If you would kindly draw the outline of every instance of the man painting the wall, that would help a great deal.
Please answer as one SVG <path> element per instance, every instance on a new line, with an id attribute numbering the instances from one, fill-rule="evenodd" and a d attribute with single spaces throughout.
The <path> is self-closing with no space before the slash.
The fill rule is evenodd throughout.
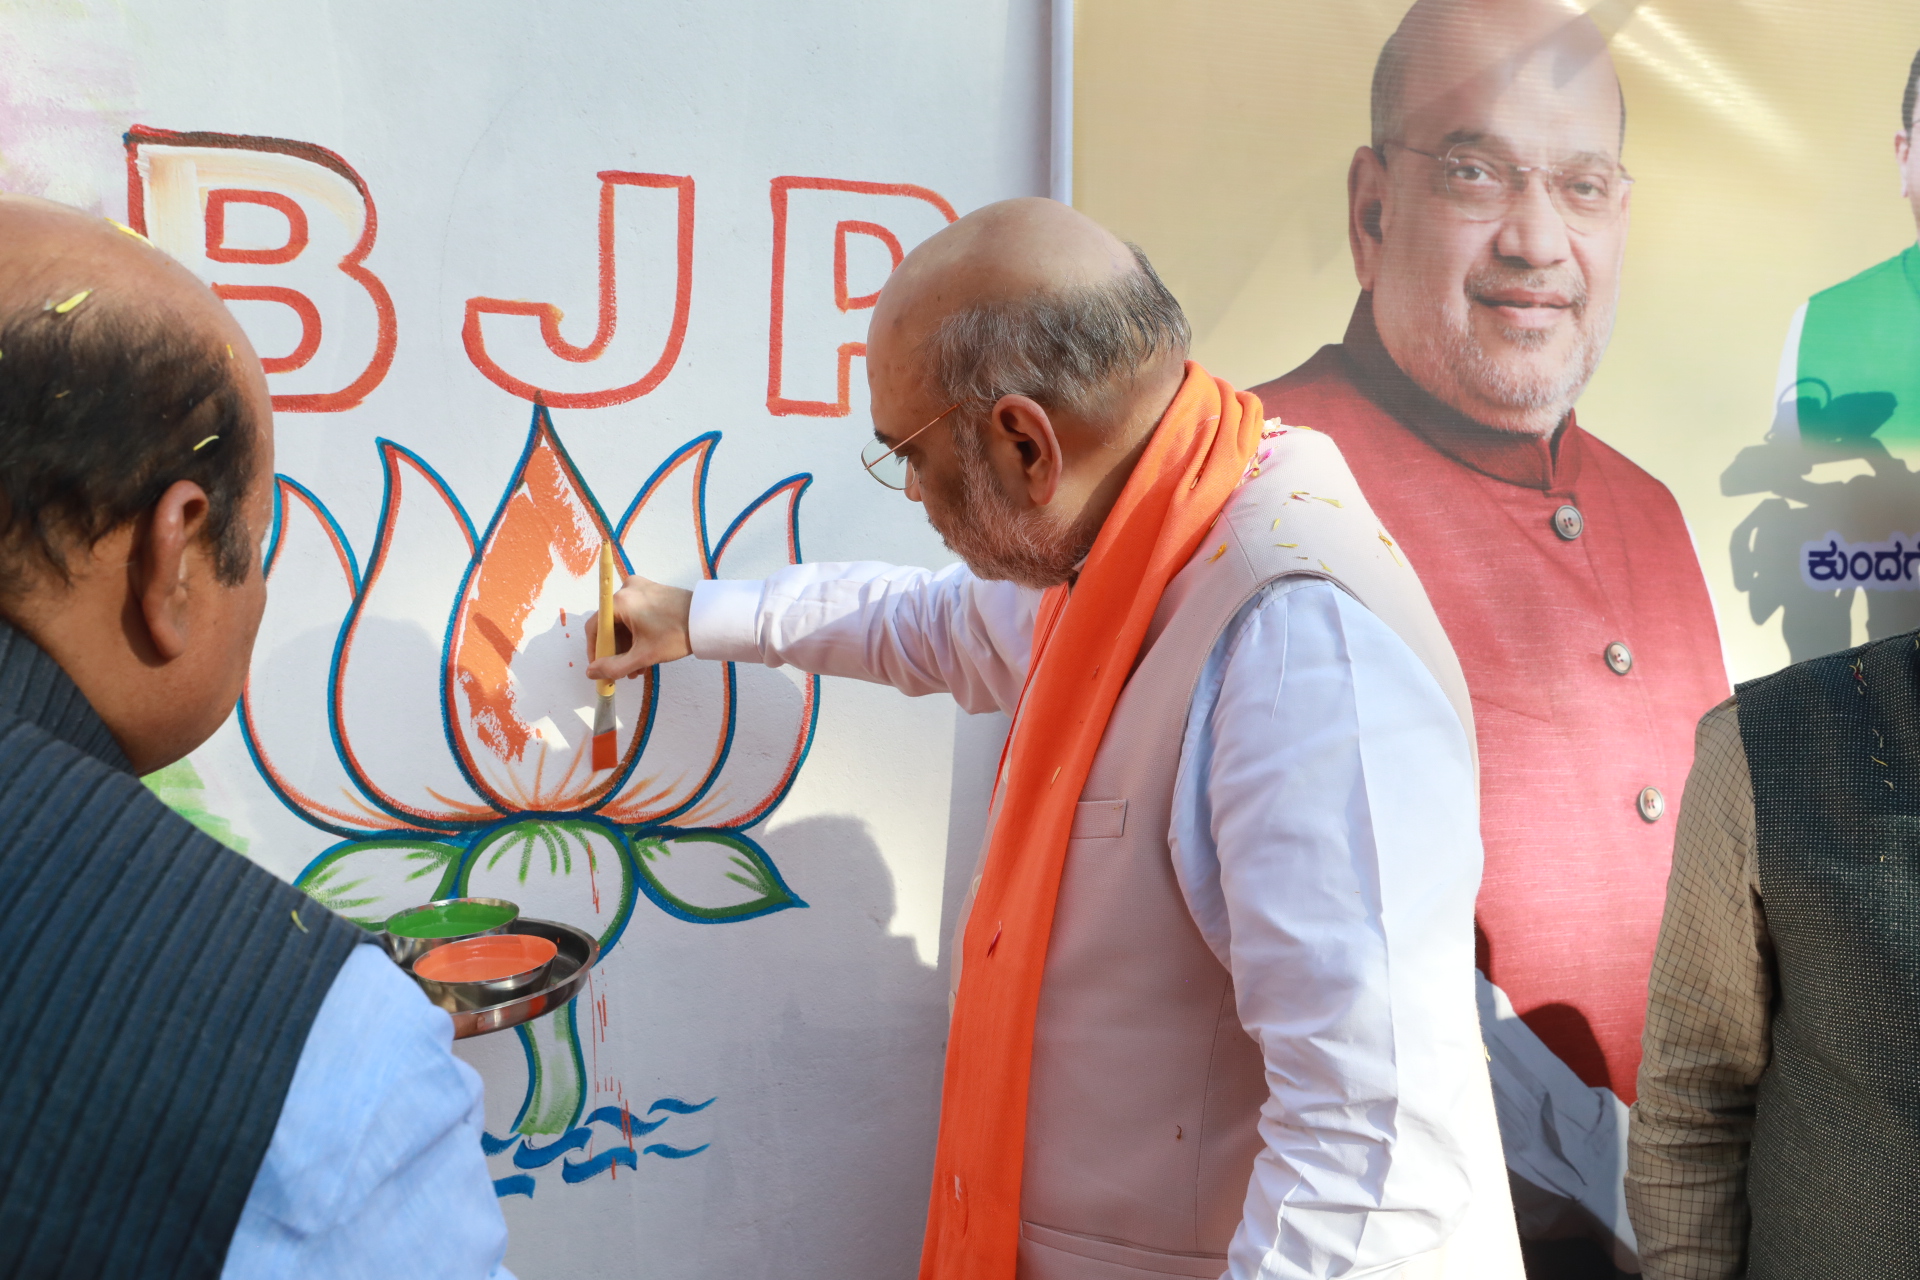
<path id="1" fill-rule="evenodd" d="M 1385 525 L 1419 573 L 1466 672 L 1480 745 L 1486 874 L 1478 905 L 1484 1016 L 1523 1237 L 1597 1236 L 1621 1267 L 1635 1265 L 1622 1193 L 1626 1102 L 1633 1098 L 1645 991 L 1672 843 L 1666 808 L 1686 773 L 1693 721 L 1727 692 L 1715 620 L 1686 527 L 1666 488 L 1576 424 L 1572 410 L 1610 338 L 1627 232 L 1630 180 L 1620 163 L 1624 102 L 1603 38 L 1590 22 L 1543 0 L 1420 0 L 1381 51 L 1373 82 L 1371 144 L 1356 151 L 1349 172 L 1349 237 L 1362 292 L 1343 341 L 1256 392 L 1276 418 L 1332 434 Z M 1559 1274 L 1590 1246 L 1578 1241 L 1529 1251 L 1541 1274 Z"/>
<path id="2" fill-rule="evenodd" d="M 215 842 L 161 804 L 137 779 L 195 749 L 233 710 L 266 599 L 260 552 L 272 520 L 273 415 L 260 361 L 226 307 L 181 265 L 114 225 L 46 201 L 0 194 L 0 815 L 0 940 L 9 958 L 7 1024 L 1 1037 L 0 1275 L 231 1277 L 501 1276 L 506 1233 L 480 1148 L 480 1080 L 451 1054 L 451 1023 L 360 930 Z"/>
<path id="3" fill-rule="evenodd" d="M 929 1280 L 1089 1280 L 1122 1277 L 1518 1276 L 1519 1261 L 1473 1002 L 1470 917 L 1479 864 L 1465 686 L 1417 579 L 1386 540 L 1330 441 L 1312 432 L 1263 429 L 1259 404 L 1187 362 L 1188 322 L 1142 256 L 1066 207 L 1036 198 L 985 207 L 921 244 L 891 277 L 873 314 L 868 353 L 875 434 L 864 459 L 875 478 L 907 493 L 966 564 L 937 573 L 878 564 L 800 565 L 760 582 L 706 582 L 690 593 L 633 577 L 615 598 L 632 647 L 591 666 L 608 679 L 691 654 L 862 678 L 1014 714 L 983 860 L 955 945 L 957 982 L 922 1275 Z"/>

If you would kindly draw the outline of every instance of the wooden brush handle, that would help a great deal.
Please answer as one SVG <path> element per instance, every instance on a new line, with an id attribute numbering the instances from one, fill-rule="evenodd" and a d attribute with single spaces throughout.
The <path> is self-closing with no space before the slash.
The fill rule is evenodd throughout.
<path id="1" fill-rule="evenodd" d="M 610 656 L 614 651 L 615 639 L 615 622 L 613 610 L 613 600 L 616 588 L 616 576 L 611 545 L 603 542 L 600 558 L 599 592 L 600 596 L 595 654 L 600 657 Z M 612 696 L 616 687 L 612 681 L 602 681 L 597 683 L 600 696 Z"/>

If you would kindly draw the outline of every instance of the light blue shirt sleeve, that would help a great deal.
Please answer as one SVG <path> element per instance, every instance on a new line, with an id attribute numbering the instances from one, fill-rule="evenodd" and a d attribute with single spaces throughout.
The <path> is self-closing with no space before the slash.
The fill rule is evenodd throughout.
<path id="1" fill-rule="evenodd" d="M 353 1280 L 389 1274 L 415 1280 L 513 1279 L 503 1264 L 507 1232 L 481 1148 L 483 1086 L 476 1072 L 451 1054 L 452 1022 L 376 946 L 357 946 L 336 978 L 312 1024 L 271 1141 L 228 1251 L 222 1275 L 230 1280 L 270 1277 Z"/>

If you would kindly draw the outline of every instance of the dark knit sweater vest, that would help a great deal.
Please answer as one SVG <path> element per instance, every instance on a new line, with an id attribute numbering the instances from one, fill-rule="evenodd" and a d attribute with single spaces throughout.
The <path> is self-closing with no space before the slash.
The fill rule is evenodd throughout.
<path id="1" fill-rule="evenodd" d="M 142 785 L 98 716 L 58 666 L 24 636 L 0 623 L 0 936 L 5 962 L 0 1044 L 0 1277 L 216 1277 L 269 1143 L 311 1022 L 350 949 L 367 935 L 175 816 Z"/>
<path id="2" fill-rule="evenodd" d="M 1748 1275 L 1756 1280 L 1881 1280 L 1920 1276 L 1920 636 L 1909 634 L 1796 665 L 1738 688 L 1738 718 L 1753 782 L 1758 873 L 1777 974 L 1769 1064 L 1759 1083 L 1748 1179 L 1751 1220 Z"/>

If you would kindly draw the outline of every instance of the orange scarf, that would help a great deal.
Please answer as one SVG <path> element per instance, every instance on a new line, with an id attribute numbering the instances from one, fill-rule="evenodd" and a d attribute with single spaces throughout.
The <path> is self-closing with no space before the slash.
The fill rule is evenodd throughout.
<path id="1" fill-rule="evenodd" d="M 1100 532 L 1074 587 L 1048 590 L 1037 614 L 1029 673 L 1003 764 L 1001 802 L 962 946 L 961 980 L 951 1022 L 933 1183 L 920 1280 L 1014 1280 L 1033 1037 L 1050 932 L 1075 809 L 1117 698 L 1126 684 L 1165 586 L 1186 565 L 1242 477 L 1262 427 L 1261 402 L 1187 362 L 1186 375 Z"/>

